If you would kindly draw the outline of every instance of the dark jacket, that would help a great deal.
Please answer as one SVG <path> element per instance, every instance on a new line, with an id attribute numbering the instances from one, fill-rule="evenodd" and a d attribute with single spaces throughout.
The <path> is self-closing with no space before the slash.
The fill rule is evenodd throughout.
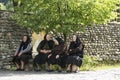
<path id="1" fill-rule="evenodd" d="M 83 53 L 84 55 L 83 49 L 84 51 L 84 46 L 81 42 L 78 46 L 78 43 L 76 47 L 76 45 L 73 41 L 72 43 L 71 41 L 70 46 L 68 51 L 69 55 L 73 55 L 80 56 L 82 59 L 83 57 Z"/>
<path id="2" fill-rule="evenodd" d="M 61 55 L 66 53 L 67 51 L 67 45 L 64 43 L 61 44 L 55 47 L 52 51 L 53 54 L 56 54 Z"/>
<path id="3" fill-rule="evenodd" d="M 54 42 L 52 40 L 48 41 L 42 40 L 44 41 L 41 41 L 37 48 L 37 50 L 40 54 L 40 50 L 45 50 L 43 49 L 48 50 L 52 50 L 54 47 Z M 46 44 L 48 47 L 49 48 L 44 48 L 45 46 Z"/>

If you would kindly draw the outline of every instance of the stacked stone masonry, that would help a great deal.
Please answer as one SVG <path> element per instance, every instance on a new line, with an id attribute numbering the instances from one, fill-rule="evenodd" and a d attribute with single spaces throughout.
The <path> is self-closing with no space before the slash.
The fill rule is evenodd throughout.
<path id="1" fill-rule="evenodd" d="M 19 26 L 19 25 L 16 24 L 14 20 L 12 20 L 9 18 L 11 14 L 11 12 L 5 11 L 0 11 L 0 69 L 7 69 L 11 68 L 13 63 L 10 61 L 12 61 L 12 57 L 15 51 L 15 49 L 18 45 L 19 44 L 21 39 L 24 34 L 30 34 L 31 32 L 30 30 Z"/>
<path id="2" fill-rule="evenodd" d="M 85 44 L 85 54 L 89 54 L 90 55 L 99 57 L 102 60 L 109 60 L 116 61 L 120 61 L 119 57 L 120 59 L 120 24 L 118 23 L 111 23 L 107 25 L 101 25 L 95 26 L 91 28 L 87 27 L 89 28 L 86 28 L 86 33 L 82 34 L 81 32 L 80 34 L 82 42 Z"/>

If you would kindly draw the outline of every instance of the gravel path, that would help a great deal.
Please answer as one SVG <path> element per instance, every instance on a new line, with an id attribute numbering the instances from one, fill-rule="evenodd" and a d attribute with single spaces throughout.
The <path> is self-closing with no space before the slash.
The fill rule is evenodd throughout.
<path id="1" fill-rule="evenodd" d="M 115 69 L 104 70 L 92 71 L 82 71 L 78 73 L 74 73 L 68 74 L 64 72 L 62 73 L 52 72 L 54 73 L 40 72 L 30 72 L 32 71 L 24 72 L 8 71 L 0 71 L 0 80 L 120 80 L 120 68 Z"/>

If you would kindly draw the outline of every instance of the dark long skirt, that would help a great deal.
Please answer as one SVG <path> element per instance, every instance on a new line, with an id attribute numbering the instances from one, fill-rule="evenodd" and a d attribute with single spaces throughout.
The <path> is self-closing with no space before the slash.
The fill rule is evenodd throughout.
<path id="1" fill-rule="evenodd" d="M 67 55 L 65 54 L 60 55 L 58 59 L 56 59 L 56 55 L 58 54 L 52 54 L 52 55 L 48 60 L 48 64 L 54 64 L 52 65 L 57 64 L 63 68 L 66 67 L 66 61 Z"/>
<path id="2" fill-rule="evenodd" d="M 69 64 L 76 65 L 80 67 L 81 66 L 83 61 L 82 58 L 81 58 L 78 56 L 68 56 L 66 62 L 66 64 Z"/>
<path id="3" fill-rule="evenodd" d="M 46 63 L 48 58 L 48 54 L 44 54 L 40 53 L 37 55 L 36 56 L 34 60 L 34 63 L 37 64 L 41 65 Z"/>
<path id="4" fill-rule="evenodd" d="M 48 61 L 48 64 L 57 64 L 57 60 L 59 59 L 56 59 L 56 54 L 52 54 L 48 59 L 47 63 Z"/>
<path id="5" fill-rule="evenodd" d="M 26 65 L 28 63 L 29 59 L 32 59 L 32 55 L 28 55 L 28 53 L 26 54 L 27 53 L 23 54 L 20 56 L 14 56 L 12 61 L 15 63 L 20 64 L 20 61 L 23 61 Z"/>

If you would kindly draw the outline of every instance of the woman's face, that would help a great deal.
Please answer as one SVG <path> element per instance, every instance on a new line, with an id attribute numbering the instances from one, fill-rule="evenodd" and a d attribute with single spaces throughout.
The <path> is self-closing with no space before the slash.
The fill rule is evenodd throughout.
<path id="1" fill-rule="evenodd" d="M 73 41 L 75 42 L 77 38 L 76 35 L 73 35 L 72 40 Z"/>
<path id="2" fill-rule="evenodd" d="M 47 35 L 46 38 L 47 41 L 51 40 L 51 36 L 49 35 Z"/>
<path id="3" fill-rule="evenodd" d="M 23 42 L 26 42 L 27 40 L 27 36 L 23 36 Z"/>

